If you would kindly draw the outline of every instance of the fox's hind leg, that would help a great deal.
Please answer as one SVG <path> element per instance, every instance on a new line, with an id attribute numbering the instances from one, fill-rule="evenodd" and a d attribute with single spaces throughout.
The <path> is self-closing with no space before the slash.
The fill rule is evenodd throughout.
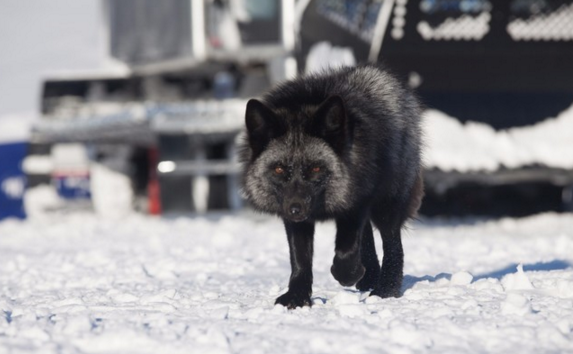
<path id="1" fill-rule="evenodd" d="M 361 244 L 362 234 L 364 226 L 367 222 L 367 216 L 360 214 L 356 215 L 347 215 L 343 218 L 337 218 L 336 221 L 337 230 L 335 244 L 335 255 L 331 269 L 331 272 L 335 279 L 343 286 L 353 286 L 365 275 L 365 268 L 362 264 L 361 253 Z"/>
<path id="2" fill-rule="evenodd" d="M 401 287 L 403 276 L 403 272 L 404 254 L 401 239 L 401 227 L 405 220 L 405 215 L 403 216 L 396 210 L 401 208 L 384 208 L 374 207 L 372 214 L 372 220 L 381 233 L 383 248 L 383 258 L 380 273 L 376 284 L 371 294 L 384 298 L 391 297 L 399 297 L 401 294 Z"/>
<path id="3" fill-rule="evenodd" d="M 311 306 L 311 300 L 313 276 L 312 271 L 314 223 L 310 222 L 299 222 L 297 223 L 284 220 L 289 245 L 291 269 L 291 274 L 288 291 L 284 294 L 277 298 L 275 304 L 280 304 L 290 309 L 305 306 Z"/>
<path id="4" fill-rule="evenodd" d="M 361 255 L 362 265 L 366 268 L 365 273 L 361 280 L 356 285 L 356 289 L 363 291 L 373 290 L 377 282 L 380 271 L 380 265 L 376 251 L 371 223 L 367 221 L 363 229 L 361 247 Z"/>
<path id="5" fill-rule="evenodd" d="M 401 286 L 403 278 L 403 272 L 404 254 L 401 239 L 401 229 L 407 219 L 415 216 L 420 205 L 424 194 L 424 188 L 422 174 L 418 172 L 416 179 L 411 188 L 409 193 L 393 198 L 379 198 L 372 208 L 371 213 L 372 221 L 379 230 L 381 234 L 383 245 L 383 259 L 380 274 L 375 287 L 371 294 L 384 298 L 389 297 L 399 297 L 401 294 Z"/>

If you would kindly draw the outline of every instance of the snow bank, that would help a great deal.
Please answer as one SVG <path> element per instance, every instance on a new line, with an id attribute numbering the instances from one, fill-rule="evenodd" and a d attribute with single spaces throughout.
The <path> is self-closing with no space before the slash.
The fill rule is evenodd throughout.
<path id="1" fill-rule="evenodd" d="M 472 122 L 464 124 L 440 111 L 434 110 L 426 111 L 424 117 L 424 130 L 427 147 L 424 152 L 424 160 L 427 167 L 431 168 L 435 167 L 448 171 L 456 170 L 462 172 L 481 170 L 493 171 L 502 167 L 513 168 L 536 164 L 541 164 L 549 167 L 573 169 L 573 105 L 554 118 L 549 118 L 532 126 L 511 128 L 506 130 L 497 131 L 487 124 Z"/>
<path id="2" fill-rule="evenodd" d="M 445 224 L 435 219 L 411 225 L 403 240 L 406 255 L 403 297 L 382 300 L 338 285 L 330 274 L 335 228 L 332 223 L 318 224 L 315 249 L 313 307 L 287 311 L 283 306 L 274 306 L 274 299 L 286 290 L 290 269 L 284 228 L 279 220 L 244 215 L 203 218 L 164 219 L 130 215 L 120 220 L 102 219 L 89 214 L 75 213 L 49 218 L 35 218 L 22 222 L 9 220 L 0 225 L 0 352 L 87 353 L 312 353 L 469 353 L 484 352 L 527 353 L 570 352 L 573 347 L 573 214 L 548 214 L 522 219 L 510 219 L 472 224 Z"/>
<path id="3" fill-rule="evenodd" d="M 90 187 L 94 211 L 100 216 L 108 218 L 115 218 L 120 219 L 133 212 L 133 202 L 134 196 L 130 178 L 125 174 L 116 171 L 104 165 L 93 162 L 90 171 Z"/>
<path id="4" fill-rule="evenodd" d="M 51 216 L 49 212 L 63 207 L 65 202 L 58 194 L 55 186 L 42 184 L 28 189 L 24 195 L 24 204 L 27 216 L 30 218 L 50 218 Z"/>

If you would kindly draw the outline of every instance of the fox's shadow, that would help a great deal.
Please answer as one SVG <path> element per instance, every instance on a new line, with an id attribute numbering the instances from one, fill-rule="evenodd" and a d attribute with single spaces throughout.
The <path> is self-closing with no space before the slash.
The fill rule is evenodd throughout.
<path id="1" fill-rule="evenodd" d="M 544 271 L 563 270 L 573 266 L 571 263 L 563 260 L 555 260 L 550 262 L 539 262 L 531 264 L 523 264 L 523 271 Z M 426 281 L 434 282 L 440 279 L 445 278 L 449 280 L 451 279 L 451 274 L 445 273 L 441 273 L 435 276 L 426 275 L 422 277 L 418 277 L 406 275 L 404 277 L 403 284 L 401 290 L 402 294 L 407 290 L 413 287 L 417 282 Z M 518 263 L 512 263 L 505 267 L 504 268 L 487 273 L 475 275 L 472 282 L 482 279 L 491 278 L 501 280 L 505 275 L 515 273 Z"/>

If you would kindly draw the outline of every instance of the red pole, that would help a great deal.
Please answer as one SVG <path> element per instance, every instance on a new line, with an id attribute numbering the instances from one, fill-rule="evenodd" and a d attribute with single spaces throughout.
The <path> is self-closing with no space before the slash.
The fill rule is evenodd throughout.
<path id="1" fill-rule="evenodd" d="M 159 183 L 157 170 L 158 160 L 158 153 L 157 148 L 151 148 L 148 150 L 149 164 L 149 179 L 147 191 L 148 193 L 148 211 L 150 215 L 160 215 L 162 211 L 161 208 L 160 191 L 160 187 Z"/>

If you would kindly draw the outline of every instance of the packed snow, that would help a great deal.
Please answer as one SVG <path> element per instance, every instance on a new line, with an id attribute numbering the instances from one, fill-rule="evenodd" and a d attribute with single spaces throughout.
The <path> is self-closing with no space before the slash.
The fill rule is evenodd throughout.
<path id="1" fill-rule="evenodd" d="M 155 218 L 134 214 L 119 219 L 99 217 L 92 213 L 76 212 L 65 214 L 37 215 L 25 221 L 6 220 L 0 223 L 0 353 L 425 353 L 573 353 L 573 214 L 545 214 L 522 219 L 443 221 L 432 219 L 411 223 L 403 236 L 406 259 L 402 298 L 380 299 L 339 285 L 330 274 L 335 229 L 332 223 L 319 224 L 316 235 L 313 306 L 289 311 L 273 302 L 285 291 L 290 271 L 287 242 L 282 225 L 278 219 L 245 213 L 198 217 Z"/>

